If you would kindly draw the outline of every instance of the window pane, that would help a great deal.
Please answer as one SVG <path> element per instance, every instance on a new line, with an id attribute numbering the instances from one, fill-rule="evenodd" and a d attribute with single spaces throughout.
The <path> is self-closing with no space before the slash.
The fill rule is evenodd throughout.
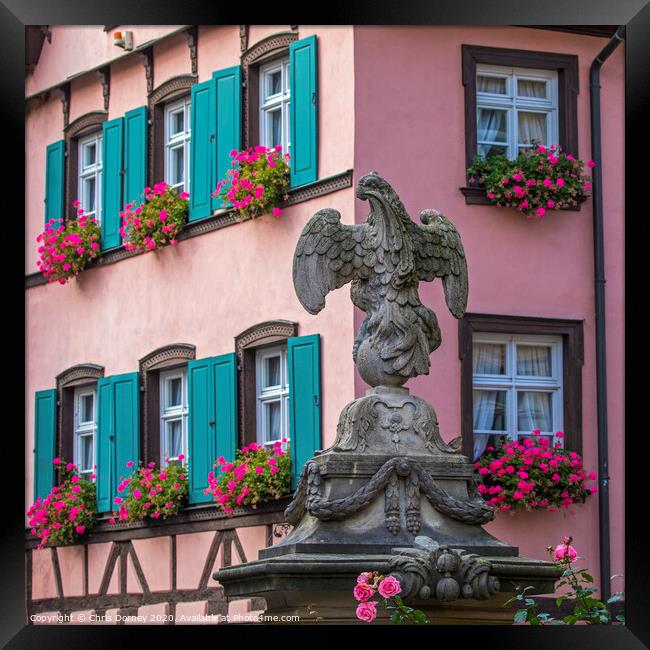
<path id="1" fill-rule="evenodd" d="M 282 145 L 282 130 L 281 109 L 267 112 L 267 132 L 268 136 L 267 145 L 269 147 L 273 147 L 279 144 Z"/>
<path id="2" fill-rule="evenodd" d="M 505 364 L 506 346 L 501 344 L 481 343 L 474 343 L 473 348 L 473 374 L 505 375 Z"/>
<path id="3" fill-rule="evenodd" d="M 83 166 L 88 167 L 94 165 L 96 161 L 96 143 L 90 143 L 83 146 L 84 153 L 83 158 Z"/>
<path id="4" fill-rule="evenodd" d="M 542 99 L 547 97 L 547 85 L 545 81 L 531 80 L 526 80 L 520 79 L 518 82 L 518 89 L 517 94 L 521 97 L 538 98 Z"/>
<path id="5" fill-rule="evenodd" d="M 547 143 L 547 118 L 545 113 L 536 113 L 519 111 L 518 114 L 518 131 L 519 143 L 524 144 L 530 143 L 535 140 L 541 143 Z"/>
<path id="6" fill-rule="evenodd" d="M 178 147 L 171 150 L 170 155 L 171 155 L 170 168 L 170 184 L 173 185 L 183 182 L 184 170 L 184 164 L 183 147 Z"/>
<path id="7" fill-rule="evenodd" d="M 477 80 L 477 92 L 494 94 L 507 95 L 507 87 L 505 78 L 478 75 Z"/>
<path id="8" fill-rule="evenodd" d="M 173 136 L 183 132 L 184 128 L 184 113 L 181 109 L 180 111 L 172 113 L 170 117 L 170 136 Z"/>
<path id="9" fill-rule="evenodd" d="M 170 379 L 168 382 L 167 400 L 167 407 L 180 406 L 182 403 L 182 381 L 180 377 Z"/>
<path id="10" fill-rule="evenodd" d="M 552 376 L 552 359 L 551 348 L 546 346 L 517 345 L 517 375 L 548 377 Z"/>
<path id="11" fill-rule="evenodd" d="M 95 212 L 96 198 L 96 180 L 94 176 L 92 176 L 83 180 L 83 208 L 86 212 L 91 213 Z"/>
<path id="12" fill-rule="evenodd" d="M 281 356 L 273 356 L 275 357 L 270 357 L 265 360 L 266 367 L 265 384 L 264 388 L 275 386 L 279 386 L 281 383 L 281 375 L 280 370 Z"/>
<path id="13" fill-rule="evenodd" d="M 282 89 L 281 78 L 281 70 L 276 71 L 267 75 L 267 96 L 274 95 L 280 93 Z"/>
<path id="14" fill-rule="evenodd" d="M 525 432 L 530 432 L 534 430 L 547 431 L 553 431 L 552 402 L 552 393 L 544 392 L 519 391 L 517 397 L 518 401 L 517 405 L 518 417 L 518 431 Z"/>
<path id="15" fill-rule="evenodd" d="M 478 108 L 478 114 L 477 137 L 478 141 L 500 142 L 507 143 L 507 111 L 502 109 L 482 108 Z"/>
<path id="16" fill-rule="evenodd" d="M 496 390 L 473 390 L 473 426 L 474 430 L 500 431 L 506 431 L 506 391 Z"/>
<path id="17" fill-rule="evenodd" d="M 93 407 L 94 403 L 94 394 L 88 394 L 81 397 L 80 402 L 80 422 L 92 422 L 94 419 Z"/>
<path id="18" fill-rule="evenodd" d="M 506 145 L 501 145 L 479 144 L 477 148 L 478 154 L 486 158 L 490 156 L 497 155 L 505 155 L 507 151 Z"/>
<path id="19" fill-rule="evenodd" d="M 281 438 L 281 405 L 280 401 L 274 401 L 264 403 L 265 413 L 265 418 L 266 440 L 269 441 L 276 440 Z"/>
<path id="20" fill-rule="evenodd" d="M 177 458 L 182 452 L 182 420 L 167 421 L 168 449 L 168 456 L 171 458 Z"/>
<path id="21" fill-rule="evenodd" d="M 79 441 L 80 447 L 80 454 L 79 465 L 81 471 L 91 470 L 93 466 L 93 449 L 94 437 L 90 435 L 80 437 Z"/>

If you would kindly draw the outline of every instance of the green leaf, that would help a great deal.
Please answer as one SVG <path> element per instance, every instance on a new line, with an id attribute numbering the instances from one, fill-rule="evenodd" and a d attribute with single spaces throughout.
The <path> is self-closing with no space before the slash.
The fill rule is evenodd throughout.
<path id="1" fill-rule="evenodd" d="M 594 582 L 594 578 L 589 574 L 587 572 L 583 571 L 582 573 L 582 577 L 588 582 L 592 583 Z"/>
<path id="2" fill-rule="evenodd" d="M 399 612 L 397 611 L 393 611 L 390 616 L 390 619 L 393 624 L 398 624 L 399 622 Z"/>
<path id="3" fill-rule="evenodd" d="M 559 607 L 566 599 L 566 597 L 565 596 L 561 596 L 556 599 L 556 606 Z"/>
<path id="4" fill-rule="evenodd" d="M 622 592 L 617 592 L 608 599 L 607 602 L 609 604 L 620 601 L 622 597 Z"/>

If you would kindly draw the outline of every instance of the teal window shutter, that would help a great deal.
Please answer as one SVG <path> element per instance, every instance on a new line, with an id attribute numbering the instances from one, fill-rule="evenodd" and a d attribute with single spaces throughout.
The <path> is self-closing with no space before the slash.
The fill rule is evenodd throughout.
<path id="1" fill-rule="evenodd" d="M 40 497 L 45 499 L 54 485 L 54 469 L 53 460 L 55 456 L 56 438 L 57 391 L 52 389 L 35 392 L 35 425 L 34 448 L 34 498 Z"/>
<path id="2" fill-rule="evenodd" d="M 188 421 L 189 479 L 189 503 L 211 502 L 211 496 L 204 494 L 203 490 L 208 487 L 207 478 L 215 459 L 214 433 L 215 429 L 214 410 L 214 403 L 210 396 L 213 394 L 212 385 L 211 359 L 201 359 L 188 361 L 188 404 L 189 408 Z"/>
<path id="3" fill-rule="evenodd" d="M 292 489 L 295 489 L 305 462 L 313 456 L 316 450 L 321 448 L 321 399 L 320 376 L 320 336 L 316 334 L 300 337 L 292 337 L 288 339 L 289 406 L 289 423 L 291 458 Z"/>
<path id="4" fill-rule="evenodd" d="M 126 463 L 132 459 L 137 467 L 139 456 L 139 376 L 137 372 L 101 378 L 98 381 L 98 422 L 96 484 L 98 508 L 99 513 L 114 510 L 114 498 L 118 495 L 117 488 L 120 478 L 131 474 L 131 470 L 126 467 Z"/>
<path id="5" fill-rule="evenodd" d="M 126 477 L 131 474 L 131 469 L 127 468 L 126 464 L 129 460 L 134 462 L 134 466 L 138 465 L 140 449 L 139 438 L 139 376 L 137 372 L 112 376 L 115 411 L 114 421 L 115 425 L 115 472 L 113 478 L 113 488 L 112 499 L 118 495 L 117 486 L 121 477 Z"/>
<path id="6" fill-rule="evenodd" d="M 96 448 L 96 492 L 98 512 L 107 512 L 113 510 L 113 499 L 112 495 L 116 488 L 113 484 L 114 466 L 114 452 L 115 442 L 114 425 L 115 421 L 114 412 L 114 395 L 112 377 L 98 378 L 97 392 L 98 396 L 98 420 Z"/>
<path id="7" fill-rule="evenodd" d="M 60 140 L 47 146 L 46 151 L 46 177 L 45 200 L 45 211 L 44 218 L 46 223 L 51 219 L 64 219 L 64 153 L 65 149 L 64 140 Z"/>
<path id="8" fill-rule="evenodd" d="M 207 81 L 193 85 L 191 91 L 191 131 L 190 154 L 190 190 L 189 221 L 195 220 L 209 216 L 211 212 L 211 194 L 214 190 L 216 185 L 213 169 L 213 151 L 216 137 L 215 130 L 214 83 L 211 79 Z"/>
<path id="9" fill-rule="evenodd" d="M 222 456 L 233 462 L 238 442 L 237 391 L 236 361 L 235 353 L 215 357 L 188 361 L 188 370 L 189 414 L 188 420 L 189 472 L 189 503 L 201 503 L 212 501 L 211 494 L 204 494 L 204 490 L 208 487 L 208 475 L 218 457 Z"/>
<path id="10" fill-rule="evenodd" d="M 124 118 L 120 117 L 103 123 L 102 160 L 102 190 L 101 243 L 102 251 L 120 246 L 121 242 L 119 230 L 121 224 L 119 213 L 123 207 L 122 197 L 123 181 L 123 142 Z"/>
<path id="11" fill-rule="evenodd" d="M 214 72 L 212 76 L 215 109 L 216 147 L 212 148 L 214 174 L 212 181 L 212 192 L 216 187 L 217 182 L 226 179 L 226 171 L 231 168 L 232 159 L 229 153 L 234 149 L 239 151 L 241 147 L 241 106 L 242 102 L 241 83 L 241 66 L 236 66 Z M 215 210 L 225 207 L 219 197 L 212 197 L 211 210 Z"/>
<path id="12" fill-rule="evenodd" d="M 124 204 L 139 202 L 147 184 L 147 150 L 148 116 L 146 105 L 127 112 L 124 119 L 124 135 L 125 141 L 124 150 L 125 164 L 124 187 Z"/>
<path id="13" fill-rule="evenodd" d="M 232 462 L 235 458 L 235 452 L 238 446 L 237 378 L 237 363 L 235 354 L 231 353 L 215 357 L 211 360 L 214 380 L 214 388 L 216 432 L 216 449 L 215 454 L 217 458 L 221 456 Z"/>
<path id="14" fill-rule="evenodd" d="M 316 181 L 318 177 L 318 154 L 317 139 L 318 135 L 317 84 L 317 42 L 316 35 L 292 42 L 289 47 L 290 57 L 290 122 L 291 158 L 290 162 L 291 172 L 291 186 L 293 187 Z"/>

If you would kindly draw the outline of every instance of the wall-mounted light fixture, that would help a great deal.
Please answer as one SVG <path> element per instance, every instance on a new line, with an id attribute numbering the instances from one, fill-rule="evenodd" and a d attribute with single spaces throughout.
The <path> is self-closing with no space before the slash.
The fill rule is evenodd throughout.
<path id="1" fill-rule="evenodd" d="M 133 31 L 117 31 L 113 33 L 114 45 L 122 48 L 128 51 L 133 49 Z"/>

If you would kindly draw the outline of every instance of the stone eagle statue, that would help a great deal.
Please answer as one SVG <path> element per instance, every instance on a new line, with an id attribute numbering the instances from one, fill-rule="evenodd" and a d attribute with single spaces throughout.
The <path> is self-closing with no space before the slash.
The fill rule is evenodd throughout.
<path id="1" fill-rule="evenodd" d="M 294 287 L 300 302 L 309 313 L 316 314 L 325 306 L 325 295 L 351 281 L 351 301 L 367 314 L 354 341 L 353 357 L 362 378 L 371 386 L 400 386 L 411 377 L 429 373 L 429 355 L 441 344 L 441 335 L 435 313 L 420 302 L 418 291 L 419 281 L 431 281 L 438 277 L 442 278 L 447 306 L 456 318 L 462 318 L 467 304 L 468 280 L 466 260 L 460 236 L 453 223 L 436 210 L 423 210 L 419 216 L 423 226 L 413 222 L 396 192 L 377 172 L 370 172 L 359 179 L 355 196 L 370 203 L 371 211 L 364 224 L 342 225 L 340 213 L 334 209 L 323 209 L 314 214 L 306 224 L 297 243 L 293 266 Z"/>

